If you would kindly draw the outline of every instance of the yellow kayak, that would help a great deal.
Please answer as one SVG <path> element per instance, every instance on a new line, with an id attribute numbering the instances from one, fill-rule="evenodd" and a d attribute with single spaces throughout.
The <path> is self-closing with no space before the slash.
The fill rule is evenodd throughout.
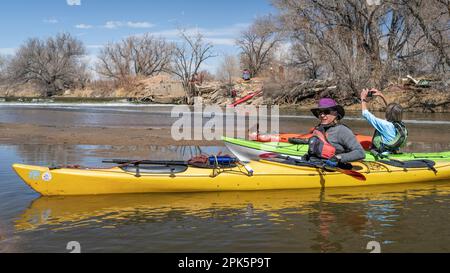
<path id="1" fill-rule="evenodd" d="M 450 179 L 450 162 L 439 162 L 434 166 L 435 170 L 424 168 L 405 169 L 391 166 L 377 162 L 357 162 L 352 165 L 366 177 L 366 181 L 361 181 L 343 173 L 326 171 L 310 167 L 297 166 L 262 160 L 260 161 L 253 161 L 247 164 L 247 169 L 239 163 L 236 167 L 224 169 L 209 169 L 183 166 L 171 167 L 166 170 L 154 166 L 140 167 L 139 172 L 130 167 L 116 167 L 108 169 L 83 169 L 71 168 L 51 169 L 44 167 L 16 164 L 12 165 L 16 172 L 32 189 L 45 196 L 76 195 L 91 195 L 137 193 L 180 192 L 210 192 L 233 191 L 280 190 L 292 189 L 348 187 L 437 181 Z M 248 173 L 249 166 L 253 170 L 253 174 Z"/>

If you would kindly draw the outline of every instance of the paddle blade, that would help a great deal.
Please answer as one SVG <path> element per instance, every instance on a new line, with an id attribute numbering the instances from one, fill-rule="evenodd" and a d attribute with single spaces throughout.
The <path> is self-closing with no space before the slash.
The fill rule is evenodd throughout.
<path id="1" fill-rule="evenodd" d="M 365 176 L 362 174 L 358 172 L 351 170 L 338 169 L 336 170 L 344 174 L 351 176 L 356 179 L 361 181 L 365 181 L 367 180 Z"/>
<path id="2" fill-rule="evenodd" d="M 262 159 L 270 159 L 277 158 L 281 155 L 274 153 L 265 153 L 258 156 Z"/>

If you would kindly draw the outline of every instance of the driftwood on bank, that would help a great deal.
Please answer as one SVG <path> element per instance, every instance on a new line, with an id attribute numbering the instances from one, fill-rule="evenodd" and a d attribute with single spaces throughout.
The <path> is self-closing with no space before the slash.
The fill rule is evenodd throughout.
<path id="1" fill-rule="evenodd" d="M 264 88 L 265 97 L 271 99 L 274 104 L 298 104 L 304 100 L 309 99 L 316 98 L 328 95 L 329 96 L 333 94 L 338 88 L 335 82 L 331 81 L 319 80 L 313 80 L 309 81 L 297 82 L 297 83 L 284 86 L 281 85 L 277 86 L 272 84 Z"/>
<path id="2" fill-rule="evenodd" d="M 448 97 L 447 100 L 443 101 L 435 102 L 427 100 L 420 100 L 414 99 L 410 101 L 410 102 L 405 109 L 409 111 L 419 110 L 422 112 L 434 113 L 439 112 L 448 112 L 444 110 L 447 109 L 450 104 L 450 97 Z"/>

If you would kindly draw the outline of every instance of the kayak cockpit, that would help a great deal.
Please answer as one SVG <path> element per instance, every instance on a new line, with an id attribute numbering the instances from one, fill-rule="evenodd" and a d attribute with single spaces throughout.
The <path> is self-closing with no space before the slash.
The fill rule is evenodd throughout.
<path id="1" fill-rule="evenodd" d="M 122 170 L 126 172 L 138 174 L 174 174 L 183 173 L 187 171 L 188 167 L 187 165 L 140 165 L 136 166 L 134 165 L 131 165 L 127 166 L 121 167 Z"/>

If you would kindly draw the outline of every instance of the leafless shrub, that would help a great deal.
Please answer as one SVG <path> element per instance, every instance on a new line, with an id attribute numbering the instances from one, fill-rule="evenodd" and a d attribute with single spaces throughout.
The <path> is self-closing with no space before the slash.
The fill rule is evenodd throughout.
<path id="1" fill-rule="evenodd" d="M 98 73 L 108 78 L 120 81 L 126 81 L 129 77 L 142 76 L 148 77 L 156 75 L 165 70 L 170 62 L 172 51 L 172 45 L 162 38 L 156 38 L 148 34 L 141 37 L 134 36 L 126 39 L 120 42 L 106 45 L 99 53 L 99 62 L 96 69 Z"/>
<path id="2" fill-rule="evenodd" d="M 30 82 L 38 84 L 47 96 L 55 95 L 66 89 L 75 88 L 83 85 L 87 81 L 86 64 L 82 61 L 82 57 L 85 56 L 85 49 L 82 42 L 74 38 L 70 34 L 64 33 L 47 39 L 46 41 L 35 38 L 28 40 L 18 51 L 12 59 L 8 66 L 8 78 L 14 82 L 19 83 L 25 83 Z"/>

